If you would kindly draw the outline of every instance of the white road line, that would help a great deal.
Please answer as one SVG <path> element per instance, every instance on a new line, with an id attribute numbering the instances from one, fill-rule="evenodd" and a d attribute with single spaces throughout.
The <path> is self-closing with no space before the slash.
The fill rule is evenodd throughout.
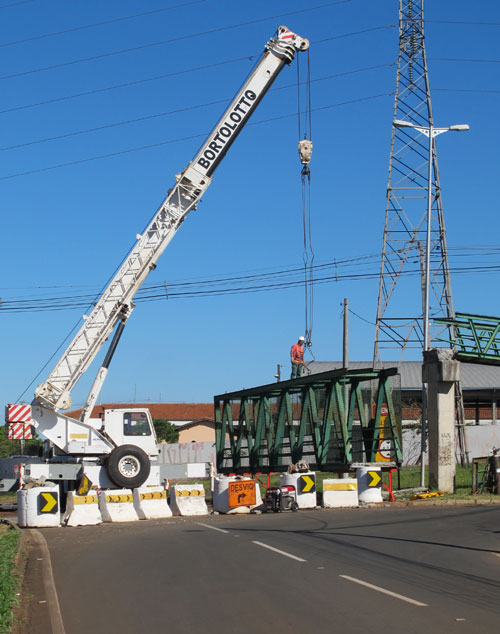
<path id="1" fill-rule="evenodd" d="M 223 529 L 213 526 L 202 523 L 194 522 L 198 525 L 217 531 L 228 534 L 230 532 L 227 530 Z"/>
<path id="2" fill-rule="evenodd" d="M 300 562 L 306 562 L 307 560 L 301 558 L 286 552 L 278 549 L 271 546 L 258 541 L 253 541 L 251 542 L 255 544 L 263 547 L 290 558 Z"/>
<path id="3" fill-rule="evenodd" d="M 356 578 L 351 577 L 346 575 L 339 575 L 340 577 L 351 581 L 367 587 L 377 591 L 399 599 L 420 607 L 428 607 L 428 605 L 424 603 L 415 600 L 382 588 L 371 584 Z"/>

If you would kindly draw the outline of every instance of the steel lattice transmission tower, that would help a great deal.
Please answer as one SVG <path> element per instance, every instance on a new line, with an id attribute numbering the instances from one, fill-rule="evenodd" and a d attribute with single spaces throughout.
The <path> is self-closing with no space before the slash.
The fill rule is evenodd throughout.
<path id="1" fill-rule="evenodd" d="M 398 349 L 400 361 L 408 348 L 423 349 L 423 318 L 425 307 L 425 270 L 429 153 L 428 138 L 413 129 L 393 126 L 379 290 L 374 347 L 374 367 L 381 359 L 384 349 Z M 431 99 L 424 38 L 424 0 L 399 0 L 399 49 L 394 114 L 394 120 L 407 121 L 415 125 L 426 127 L 433 126 Z M 432 180 L 429 303 L 431 317 L 450 317 L 454 316 L 439 175 L 435 144 L 432 145 Z M 429 342 L 435 346 L 435 340 L 444 330 L 443 326 L 430 326 Z"/>

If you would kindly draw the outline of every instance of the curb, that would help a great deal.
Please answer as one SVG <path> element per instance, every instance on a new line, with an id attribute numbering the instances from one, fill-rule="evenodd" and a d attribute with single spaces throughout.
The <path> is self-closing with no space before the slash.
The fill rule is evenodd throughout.
<path id="1" fill-rule="evenodd" d="M 500 506 L 500 497 L 497 499 L 488 498 L 484 499 L 479 498 L 465 499 L 452 499 L 432 498 L 416 500 L 397 500 L 394 502 L 383 501 L 393 507 L 427 507 L 431 506 L 435 507 L 458 506 Z"/>

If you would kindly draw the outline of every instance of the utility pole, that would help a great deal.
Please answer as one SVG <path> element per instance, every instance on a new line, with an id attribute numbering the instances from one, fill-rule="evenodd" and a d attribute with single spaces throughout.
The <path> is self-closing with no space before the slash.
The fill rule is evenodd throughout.
<path id="1" fill-rule="evenodd" d="M 348 342 L 348 298 L 344 298 L 343 307 L 343 368 L 347 371 L 349 363 Z M 346 419 L 348 412 L 348 385 L 345 381 L 343 389 L 343 397 L 344 403 L 345 413 Z"/>
<path id="2" fill-rule="evenodd" d="M 348 350 L 348 298 L 344 298 L 343 307 L 344 307 L 343 314 L 343 368 L 346 369 L 348 368 L 349 359 Z"/>

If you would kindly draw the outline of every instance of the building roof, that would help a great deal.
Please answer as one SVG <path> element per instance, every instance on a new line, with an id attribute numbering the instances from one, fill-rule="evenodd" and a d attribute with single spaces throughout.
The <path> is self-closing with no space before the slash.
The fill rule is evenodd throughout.
<path id="1" fill-rule="evenodd" d="M 215 422 L 213 418 L 204 418 L 191 421 L 182 424 L 177 426 L 178 431 L 189 429 L 198 425 L 204 425 L 210 427 L 215 427 Z"/>
<path id="2" fill-rule="evenodd" d="M 202 419 L 214 420 L 214 407 L 213 403 L 106 403 L 94 406 L 91 417 L 96 418 L 106 409 L 143 408 L 149 410 L 153 419 L 165 419 L 171 421 L 181 421 L 190 422 Z M 70 416 L 77 418 L 81 413 L 81 409 L 66 413 Z"/>
<path id="3" fill-rule="evenodd" d="M 500 389 L 500 366 L 466 363 L 461 362 L 461 386 L 463 390 L 492 389 Z M 393 361 L 384 361 L 378 367 L 388 368 L 391 367 L 399 367 L 401 378 L 401 389 L 406 390 L 414 390 L 421 389 L 422 385 L 422 362 L 418 361 L 405 361 L 401 362 Z M 306 366 L 315 374 L 322 372 L 340 369 L 344 366 L 341 361 L 335 361 L 331 362 L 323 361 L 313 361 Z M 372 367 L 372 362 L 364 361 L 349 361 L 349 368 L 354 369 L 364 369 Z"/>

